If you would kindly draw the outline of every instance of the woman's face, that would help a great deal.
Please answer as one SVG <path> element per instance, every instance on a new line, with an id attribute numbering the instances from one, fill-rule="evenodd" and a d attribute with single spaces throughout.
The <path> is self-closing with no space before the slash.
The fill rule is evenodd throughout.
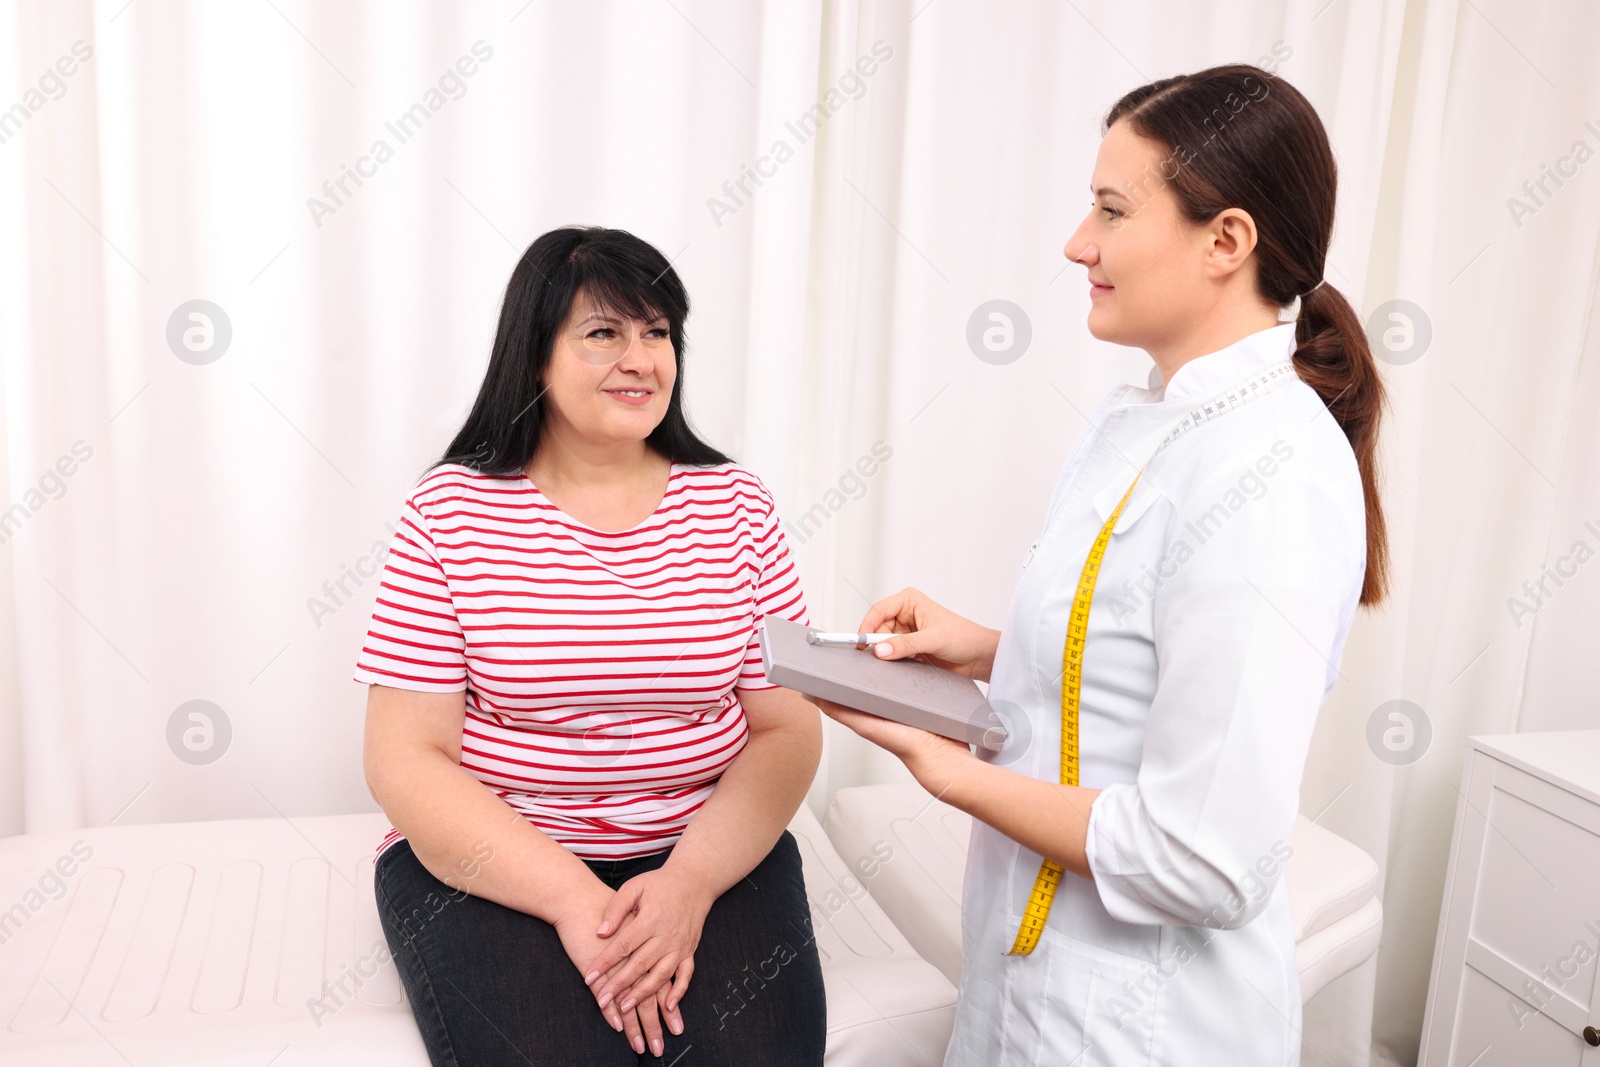
<path id="1" fill-rule="evenodd" d="M 645 440 L 666 415 L 676 376 L 675 351 L 665 317 L 649 321 L 630 319 L 596 305 L 580 290 L 559 332 L 542 382 L 551 429 L 598 444 Z"/>
<path id="2" fill-rule="evenodd" d="M 1093 196 L 1091 210 L 1064 247 L 1066 257 L 1085 266 L 1091 287 L 1090 333 L 1100 340 L 1155 351 L 1205 315 L 1216 298 L 1211 258 L 1214 247 L 1210 226 L 1198 226 L 1183 218 L 1169 182 L 1187 157 L 1183 149 L 1171 154 L 1118 121 L 1109 128 L 1100 145 L 1090 185 Z"/>

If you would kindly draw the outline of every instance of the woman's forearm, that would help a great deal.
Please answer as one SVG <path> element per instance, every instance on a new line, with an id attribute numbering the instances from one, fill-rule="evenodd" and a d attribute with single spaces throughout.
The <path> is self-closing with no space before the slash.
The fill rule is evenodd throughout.
<path id="1" fill-rule="evenodd" d="M 1090 811 L 1101 790 L 1042 781 L 975 758 L 942 759 L 935 768 L 911 768 L 918 779 L 938 799 L 965 812 L 1027 848 L 1081 876 L 1092 878 L 1085 852 Z"/>
<path id="2" fill-rule="evenodd" d="M 985 628 L 986 653 L 974 666 L 972 677 L 985 683 L 989 683 L 1001 635 L 1001 630 Z"/>
<path id="3" fill-rule="evenodd" d="M 819 711 L 802 696 L 787 690 L 765 690 L 742 697 L 751 723 L 747 745 L 722 774 L 710 796 L 694 816 L 668 860 L 667 866 L 685 872 L 714 899 L 747 875 L 766 857 L 803 801 L 820 761 L 822 741 Z M 760 708 L 753 716 L 752 704 Z"/>
<path id="4" fill-rule="evenodd" d="M 369 761 L 368 786 L 393 825 L 407 838 L 415 855 L 427 870 L 446 885 L 554 923 L 580 902 L 606 888 L 578 857 L 538 829 L 488 787 L 437 749 L 420 748 L 384 753 Z"/>

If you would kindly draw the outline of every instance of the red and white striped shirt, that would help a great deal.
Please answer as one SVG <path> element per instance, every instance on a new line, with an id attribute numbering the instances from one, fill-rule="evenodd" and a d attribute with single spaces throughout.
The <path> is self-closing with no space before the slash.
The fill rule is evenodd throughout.
<path id="1" fill-rule="evenodd" d="M 431 692 L 467 691 L 460 764 L 537 827 L 584 859 L 629 858 L 660 851 L 673 845 L 748 738 L 746 720 L 735 689 L 767 689 L 754 628 L 765 614 L 807 623 L 804 599 L 770 493 L 754 473 L 732 463 L 705 467 L 673 464 L 666 493 L 656 511 L 632 530 L 597 532 L 563 513 L 524 476 L 487 476 L 456 464 L 439 465 L 422 478 L 405 503 L 354 677 L 360 682 Z M 376 849 L 378 855 L 402 836 L 392 827 Z"/>

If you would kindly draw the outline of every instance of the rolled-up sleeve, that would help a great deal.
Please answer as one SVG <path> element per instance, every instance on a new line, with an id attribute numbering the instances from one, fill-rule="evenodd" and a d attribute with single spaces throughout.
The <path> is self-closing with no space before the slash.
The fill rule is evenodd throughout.
<path id="1" fill-rule="evenodd" d="M 1177 562 L 1153 599 L 1153 634 L 1159 667 L 1137 780 L 1104 788 L 1091 809 L 1086 852 L 1097 890 L 1108 913 L 1122 922 L 1237 928 L 1260 914 L 1289 855 L 1301 777 L 1317 712 L 1337 672 L 1336 664 L 1355 605 L 1365 561 L 1365 526 L 1358 489 L 1352 500 L 1348 468 L 1331 475 L 1307 455 L 1276 463 L 1273 476 L 1250 478 L 1262 455 L 1252 451 L 1212 464 L 1206 477 L 1174 503 L 1168 556 Z"/>

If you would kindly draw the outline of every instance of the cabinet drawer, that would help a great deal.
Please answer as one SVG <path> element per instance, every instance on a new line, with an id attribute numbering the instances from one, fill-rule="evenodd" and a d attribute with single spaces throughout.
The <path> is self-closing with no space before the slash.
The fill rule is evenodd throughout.
<path id="1" fill-rule="evenodd" d="M 1600 1067 L 1600 1050 L 1585 1041 L 1586 1028 L 1600 1026 L 1597 974 L 1600 970 L 1600 805 L 1485 753 L 1472 750 L 1458 807 L 1451 863 L 1443 902 L 1422 1062 L 1429 1067 L 1493 1067 L 1498 1064 Z"/>
<path id="2" fill-rule="evenodd" d="M 1597 937 L 1600 932 L 1600 808 L 1518 769 L 1491 760 L 1493 774 L 1481 801 L 1474 796 L 1467 819 L 1479 821 L 1483 839 L 1469 928 L 1472 939 L 1586 1007 L 1594 1001 Z M 1457 893 L 1472 888 L 1472 882 L 1463 880 L 1469 871 L 1456 870 Z"/>
<path id="3" fill-rule="evenodd" d="M 1440 1059 L 1436 1062 L 1456 1067 L 1592 1067 L 1594 1059 L 1586 1054 L 1599 1050 L 1590 1049 L 1579 1036 L 1547 1016 L 1530 1013 L 1518 1022 L 1506 1008 L 1507 992 L 1503 987 L 1469 966 L 1463 973 L 1455 1008 L 1459 1022 L 1448 1060 Z"/>

